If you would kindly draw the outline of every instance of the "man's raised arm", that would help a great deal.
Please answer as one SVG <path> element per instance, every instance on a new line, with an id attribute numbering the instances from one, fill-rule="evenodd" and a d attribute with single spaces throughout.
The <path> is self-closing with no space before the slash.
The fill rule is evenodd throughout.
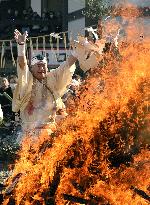
<path id="1" fill-rule="evenodd" d="M 23 35 L 16 29 L 14 32 L 14 37 L 17 43 L 18 54 L 17 63 L 17 70 L 18 80 L 17 85 L 16 87 L 13 95 L 12 108 L 14 112 L 18 112 L 23 101 L 24 102 L 28 93 L 27 94 L 26 90 L 29 85 L 30 78 L 28 77 L 32 75 L 29 75 L 29 69 L 27 64 L 27 60 L 25 54 L 25 47 L 27 35 L 28 35 L 26 31 Z"/>
<path id="2" fill-rule="evenodd" d="M 25 45 L 28 34 L 26 31 L 24 34 L 21 34 L 16 28 L 14 32 L 14 37 L 17 43 L 18 54 L 18 58 L 17 61 L 18 59 L 18 64 L 20 69 L 26 69 L 27 65 L 27 60 L 25 54 Z"/>
<path id="3" fill-rule="evenodd" d="M 53 75 L 53 84 L 55 88 L 53 89 L 59 94 L 57 95 L 61 96 L 63 95 L 65 90 L 66 90 L 66 86 L 70 84 L 72 77 L 73 74 L 76 68 L 74 63 L 77 61 L 78 58 L 81 69 L 85 72 L 91 68 L 94 68 L 98 65 L 99 61 L 103 58 L 102 51 L 101 47 L 94 44 L 89 43 L 86 39 L 85 37 L 83 40 L 83 42 L 76 42 L 74 46 L 73 44 L 73 49 L 70 56 L 67 59 L 67 60 L 56 69 L 55 70 L 51 70 L 50 74 L 51 78 L 50 78 L 51 80 Z"/>

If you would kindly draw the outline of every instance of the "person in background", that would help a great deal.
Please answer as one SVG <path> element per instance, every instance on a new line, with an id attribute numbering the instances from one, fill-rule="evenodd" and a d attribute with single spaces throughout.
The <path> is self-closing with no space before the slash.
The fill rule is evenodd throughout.
<path id="1" fill-rule="evenodd" d="M 12 103 L 13 93 L 10 86 L 9 85 L 8 79 L 4 77 L 5 78 L 2 78 L 0 90 L 0 102 L 3 113 L 3 117 L 5 121 L 14 120 L 14 113 L 12 111 Z"/>
<path id="2" fill-rule="evenodd" d="M 13 93 L 17 84 L 17 76 L 10 76 L 9 81 L 9 85 L 11 88 L 11 89 Z"/>
<path id="3" fill-rule="evenodd" d="M 73 96 L 76 96 L 77 92 L 78 92 L 81 81 L 80 83 L 80 77 L 78 75 L 74 75 L 71 82 L 69 89 Z"/>
<path id="4" fill-rule="evenodd" d="M 54 13 L 55 12 L 51 11 L 48 13 L 49 19 L 49 32 L 55 32 L 56 27 L 55 22 L 55 18 Z"/>
<path id="5" fill-rule="evenodd" d="M 61 32 L 62 30 L 62 16 L 61 12 L 56 12 L 55 15 L 55 30 L 56 34 L 57 32 Z"/>
<path id="6" fill-rule="evenodd" d="M 31 20 L 33 21 L 33 25 L 31 29 L 32 36 L 33 35 L 38 35 L 36 34 L 40 32 L 40 21 L 41 19 L 37 12 L 33 12 L 33 14 Z"/>
<path id="7" fill-rule="evenodd" d="M 79 76 L 75 74 L 73 77 L 71 82 L 70 85 L 67 86 L 67 89 L 65 93 L 62 98 L 63 102 L 66 107 L 68 106 L 68 100 L 73 97 L 77 97 L 76 96 L 79 90 L 79 88 L 81 84 L 81 80 L 80 76 Z"/>
<path id="8" fill-rule="evenodd" d="M 10 7 L 7 11 L 7 20 L 12 21 L 13 17 L 13 12 L 11 8 Z"/>
<path id="9" fill-rule="evenodd" d="M 33 10 L 31 6 L 27 9 L 27 13 L 29 20 L 31 18 L 33 14 Z"/>
<path id="10" fill-rule="evenodd" d="M 79 87 L 81 83 L 81 76 L 80 76 L 76 74 L 73 76 L 72 82 L 75 86 Z"/>
<path id="11" fill-rule="evenodd" d="M 15 9 L 13 17 L 14 21 L 21 19 L 20 18 L 19 12 L 20 11 L 16 10 Z"/>
<path id="12" fill-rule="evenodd" d="M 28 20 L 29 18 L 28 19 L 28 14 L 26 9 L 25 8 L 22 12 L 22 17 L 21 15 L 22 20 Z"/>

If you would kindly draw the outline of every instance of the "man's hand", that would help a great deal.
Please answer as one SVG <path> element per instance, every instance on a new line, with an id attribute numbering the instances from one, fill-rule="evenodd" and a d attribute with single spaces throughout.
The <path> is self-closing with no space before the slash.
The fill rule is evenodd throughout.
<path id="1" fill-rule="evenodd" d="M 16 28 L 14 32 L 14 37 L 17 43 L 21 45 L 24 45 L 26 41 L 28 34 L 28 33 L 26 30 L 24 34 L 21 34 Z"/>

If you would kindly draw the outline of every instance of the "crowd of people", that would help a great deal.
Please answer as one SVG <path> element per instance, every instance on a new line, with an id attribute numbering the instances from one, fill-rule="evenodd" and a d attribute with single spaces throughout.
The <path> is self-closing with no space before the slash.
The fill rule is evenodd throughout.
<path id="1" fill-rule="evenodd" d="M 0 31 L 2 31 L 1 34 L 1 39 L 4 38 L 10 38 L 13 34 L 14 29 L 16 28 L 23 32 L 27 30 L 31 37 L 32 36 L 43 35 L 55 32 L 57 33 L 62 31 L 62 16 L 61 12 L 47 11 L 49 10 L 43 9 L 41 16 L 30 7 L 27 9 L 16 9 L 8 8 L 5 14 L 6 15 L 0 16 Z M 3 23 L 5 20 L 5 24 Z"/>

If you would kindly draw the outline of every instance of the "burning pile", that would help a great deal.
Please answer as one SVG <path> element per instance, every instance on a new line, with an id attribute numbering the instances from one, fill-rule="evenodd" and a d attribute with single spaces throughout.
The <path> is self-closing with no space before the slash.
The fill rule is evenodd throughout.
<path id="1" fill-rule="evenodd" d="M 150 200 L 150 177 L 149 166 L 150 162 L 149 155 L 149 138 L 150 116 L 149 110 L 150 86 L 150 73 L 149 69 L 150 63 L 150 46 L 149 41 L 144 41 L 122 45 L 119 49 L 120 55 L 118 60 L 112 52 L 106 55 L 98 68 L 91 71 L 90 76 L 82 87 L 76 99 L 70 100 L 70 105 L 68 109 L 70 114 L 58 127 L 56 131 L 50 136 L 44 131 L 38 139 L 25 138 L 19 153 L 19 158 L 16 162 L 13 175 L 8 181 L 9 187 L 6 191 L 3 205 L 13 204 L 20 205 L 36 205 L 55 204 L 59 205 L 70 204 L 89 204 L 93 205 L 100 204 L 106 204 L 117 205 L 127 204 L 138 205 L 136 204 L 146 205 Z"/>

